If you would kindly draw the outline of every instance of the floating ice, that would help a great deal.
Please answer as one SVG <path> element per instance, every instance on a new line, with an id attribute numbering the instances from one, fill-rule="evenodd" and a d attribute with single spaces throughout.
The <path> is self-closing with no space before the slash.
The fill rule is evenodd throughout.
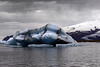
<path id="1" fill-rule="evenodd" d="M 6 42 L 2 42 L 5 44 L 10 45 L 21 45 L 22 47 L 26 47 L 30 44 L 47 44 L 51 45 L 56 46 L 56 44 L 70 44 L 68 43 L 72 44 L 70 43 L 74 44 L 78 44 L 77 43 L 72 37 L 65 33 L 62 29 L 55 25 L 49 24 L 47 24 L 47 25 L 38 29 L 32 29 L 28 30 L 30 29 L 24 29 L 26 30 L 21 32 L 17 31 L 12 37 L 6 38 L 3 39 L 7 39 Z"/>

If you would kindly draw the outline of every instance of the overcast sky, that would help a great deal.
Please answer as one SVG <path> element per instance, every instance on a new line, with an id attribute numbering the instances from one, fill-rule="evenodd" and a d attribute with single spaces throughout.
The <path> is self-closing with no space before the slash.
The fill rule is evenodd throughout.
<path id="1" fill-rule="evenodd" d="M 19 29 L 21 28 L 30 27 L 34 28 L 45 25 L 45 24 L 50 23 L 57 25 L 62 27 L 75 24 L 87 21 L 93 21 L 98 20 L 99 22 L 100 18 L 100 0 L 0 0 L 0 23 L 1 27 L 4 26 L 11 28 L 16 28 L 14 29 L 19 28 Z"/>

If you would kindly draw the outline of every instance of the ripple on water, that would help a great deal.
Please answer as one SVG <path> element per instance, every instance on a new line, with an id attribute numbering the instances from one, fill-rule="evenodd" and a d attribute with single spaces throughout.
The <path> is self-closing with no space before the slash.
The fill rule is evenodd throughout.
<path id="1" fill-rule="evenodd" d="M 38 46 L 40 48 L 37 48 L 37 46 L 36 46 L 25 48 L 15 48 L 7 47 L 3 45 L 0 45 L 0 67 L 100 67 L 100 44 L 98 43 L 80 43 L 84 45 L 80 46 L 69 46 L 71 45 L 63 47 L 61 45 L 56 47 L 49 46 L 45 46 L 45 45 L 41 47 L 39 46 Z"/>

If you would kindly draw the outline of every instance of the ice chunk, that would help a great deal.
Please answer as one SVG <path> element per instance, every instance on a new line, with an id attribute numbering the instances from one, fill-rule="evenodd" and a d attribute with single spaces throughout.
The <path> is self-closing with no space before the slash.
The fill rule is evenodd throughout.
<path id="1" fill-rule="evenodd" d="M 49 44 L 55 46 L 57 45 L 55 44 L 62 44 L 75 43 L 76 44 L 77 43 L 72 37 L 65 33 L 62 29 L 55 25 L 49 24 L 47 24 L 47 25 L 38 29 L 30 29 L 32 30 L 27 29 L 21 32 L 19 32 L 19 31 L 14 34 L 13 37 L 12 37 L 9 39 L 8 39 L 6 44 L 13 45 L 18 45 L 19 44 L 23 46 L 28 46 L 30 44 Z"/>
<path id="2" fill-rule="evenodd" d="M 17 43 L 15 39 L 11 37 L 5 44 L 10 45 L 17 45 Z"/>
<path id="3" fill-rule="evenodd" d="M 44 34 L 43 35 L 41 39 L 43 43 L 49 44 L 53 44 L 57 39 L 58 35 L 57 34 L 53 32 L 48 31 Z"/>

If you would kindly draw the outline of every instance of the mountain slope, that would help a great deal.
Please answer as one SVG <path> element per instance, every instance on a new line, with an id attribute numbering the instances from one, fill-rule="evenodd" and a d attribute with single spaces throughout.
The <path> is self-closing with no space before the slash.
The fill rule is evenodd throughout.
<path id="1" fill-rule="evenodd" d="M 98 21 L 88 21 L 86 22 L 85 22 L 78 24 L 70 26 L 65 27 L 63 28 L 66 32 L 70 32 L 81 31 L 90 31 L 91 29 L 94 30 L 97 28 L 99 28 L 100 30 L 100 22 Z"/>
<path id="2" fill-rule="evenodd" d="M 66 32 L 68 34 L 73 37 L 76 41 L 81 41 L 86 42 L 84 41 L 88 42 L 88 41 L 92 42 L 96 41 L 100 41 L 100 23 L 97 21 L 89 21 L 91 22 L 86 22 L 74 25 L 65 27 L 63 28 Z"/>

